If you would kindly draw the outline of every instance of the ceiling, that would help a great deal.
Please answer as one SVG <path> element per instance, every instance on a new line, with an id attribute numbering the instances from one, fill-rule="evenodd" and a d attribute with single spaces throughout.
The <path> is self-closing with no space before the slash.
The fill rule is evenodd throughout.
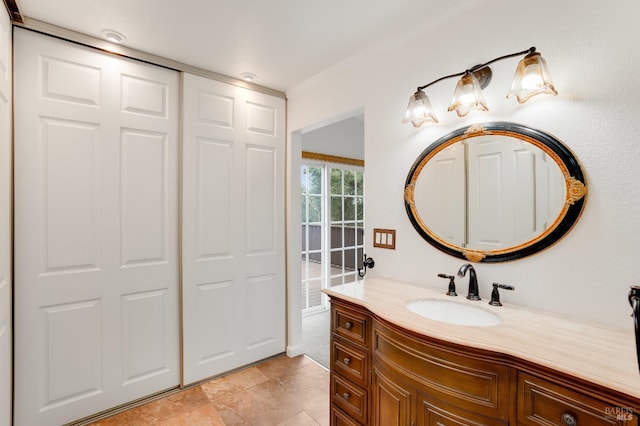
<path id="1" fill-rule="evenodd" d="M 285 92 L 370 46 L 382 43 L 424 26 L 440 14 L 460 7 L 465 0 L 191 0 L 16 0 L 21 16 L 35 19 L 96 37 L 101 37 L 101 30 L 108 29 L 115 30 L 127 37 L 122 45 L 239 79 L 244 72 L 256 74 L 255 84 Z"/>

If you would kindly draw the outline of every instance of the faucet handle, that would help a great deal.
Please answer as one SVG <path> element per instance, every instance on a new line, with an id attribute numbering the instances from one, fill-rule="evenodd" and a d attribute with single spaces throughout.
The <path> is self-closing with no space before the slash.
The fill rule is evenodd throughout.
<path id="1" fill-rule="evenodd" d="M 499 288 L 506 290 L 515 290 L 515 287 L 514 287 L 510 285 L 495 283 L 493 283 L 493 289 L 491 295 L 491 299 L 489 303 L 490 305 L 495 306 L 502 306 L 502 303 L 500 301 Z"/>
<path id="2" fill-rule="evenodd" d="M 454 283 L 455 278 L 453 275 L 449 275 L 441 273 L 437 275 L 438 277 L 443 278 L 449 279 L 449 286 L 446 295 L 451 296 L 457 296 L 455 285 L 455 281 Z"/>

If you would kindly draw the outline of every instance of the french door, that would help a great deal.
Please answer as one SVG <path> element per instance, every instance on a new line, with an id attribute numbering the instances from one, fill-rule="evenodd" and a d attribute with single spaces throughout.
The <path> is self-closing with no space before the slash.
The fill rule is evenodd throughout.
<path id="1" fill-rule="evenodd" d="M 327 299 L 320 289 L 360 280 L 356 270 L 361 267 L 364 248 L 364 170 L 360 167 L 310 161 L 301 165 L 302 233 L 302 269 L 301 273 L 303 313 L 308 314 L 327 308 Z"/>
<path id="2" fill-rule="evenodd" d="M 15 32 L 15 395 L 15 425 L 42 425 L 63 424 L 180 384 L 180 366 L 178 283 L 178 72 L 104 54 L 94 50 L 18 28 Z"/>

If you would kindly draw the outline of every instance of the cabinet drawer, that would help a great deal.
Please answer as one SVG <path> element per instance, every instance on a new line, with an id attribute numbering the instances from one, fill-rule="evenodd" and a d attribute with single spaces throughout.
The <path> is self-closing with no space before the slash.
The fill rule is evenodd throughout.
<path id="1" fill-rule="evenodd" d="M 343 379 L 339 376 L 331 374 L 331 395 L 333 404 L 339 407 L 356 420 L 363 424 L 367 423 L 368 400 L 366 391 L 358 386 L 348 381 Z"/>
<path id="2" fill-rule="evenodd" d="M 336 334 L 353 342 L 365 346 L 368 342 L 369 318 L 366 316 L 350 310 L 343 309 L 340 307 L 334 307 L 333 311 L 332 326 L 332 331 Z"/>
<path id="3" fill-rule="evenodd" d="M 367 352 L 364 350 L 336 339 L 332 341 L 331 370 L 338 372 L 349 379 L 364 387 L 367 386 L 369 368 L 368 361 Z"/>
<path id="4" fill-rule="evenodd" d="M 360 426 L 360 425 L 339 409 L 333 405 L 331 407 L 331 426 Z"/>
<path id="5" fill-rule="evenodd" d="M 432 398 L 426 394 L 418 392 L 418 403 L 417 424 L 427 426 L 508 426 L 509 422 L 508 420 L 495 419 L 462 410 L 458 407 L 445 404 Z"/>
<path id="6" fill-rule="evenodd" d="M 637 418 L 628 407 L 623 407 L 609 404 L 542 379 L 519 371 L 518 376 L 518 423 L 525 425 L 586 425 L 590 426 L 611 425 L 637 425 Z"/>

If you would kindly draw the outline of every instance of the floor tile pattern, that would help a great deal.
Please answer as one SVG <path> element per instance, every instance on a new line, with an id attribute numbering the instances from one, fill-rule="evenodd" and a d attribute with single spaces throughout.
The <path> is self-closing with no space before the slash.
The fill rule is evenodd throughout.
<path id="1" fill-rule="evenodd" d="M 306 356 L 300 356 L 292 358 L 283 355 L 226 376 L 215 379 L 197 386 L 112 416 L 94 423 L 90 426 L 134 426 L 150 425 L 173 426 L 227 426 L 231 425 L 270 426 L 329 426 L 329 372 L 323 367 Z"/>

